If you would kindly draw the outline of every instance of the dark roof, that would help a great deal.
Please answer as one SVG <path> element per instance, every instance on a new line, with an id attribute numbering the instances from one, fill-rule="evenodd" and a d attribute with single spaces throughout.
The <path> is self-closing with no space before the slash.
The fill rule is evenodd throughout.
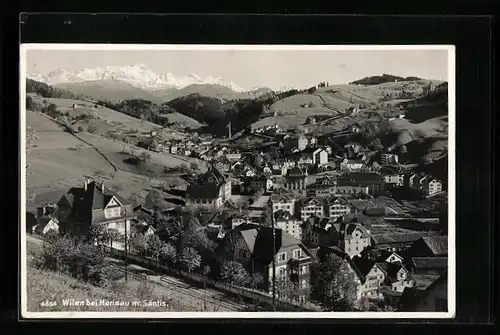
<path id="1" fill-rule="evenodd" d="M 196 179 L 196 183 L 200 184 L 205 183 L 210 183 L 219 186 L 220 186 L 227 182 L 226 178 L 223 173 L 221 173 L 219 169 L 215 166 L 212 163 L 211 165 L 207 171 L 203 174 L 198 175 Z"/>
<path id="2" fill-rule="evenodd" d="M 294 166 L 294 167 L 288 170 L 287 173 L 287 177 L 305 177 L 306 175 L 304 171 L 299 167 L 298 166 Z"/>
<path id="3" fill-rule="evenodd" d="M 397 272 L 404 266 L 400 263 L 398 262 L 396 263 L 384 262 L 380 262 L 376 264 L 385 272 L 388 279 L 392 282 L 397 280 Z"/>
<path id="4" fill-rule="evenodd" d="M 295 196 L 291 194 L 287 193 L 273 193 L 270 198 L 272 202 L 279 202 L 281 201 L 286 202 L 293 201 L 295 200 Z"/>
<path id="5" fill-rule="evenodd" d="M 446 269 L 448 264 L 448 258 L 446 257 L 413 257 L 412 260 L 413 265 L 417 270 L 420 269 Z"/>
<path id="6" fill-rule="evenodd" d="M 378 183 L 382 182 L 382 178 L 383 178 L 380 174 L 373 172 L 353 172 L 351 173 L 345 174 L 339 177 L 338 180 L 339 184 L 342 182 L 350 182 L 359 184 L 363 184 Z"/>
<path id="7" fill-rule="evenodd" d="M 300 202 L 303 206 L 308 204 L 309 202 L 314 201 L 318 202 L 321 206 L 324 206 L 325 204 L 325 198 L 321 197 L 307 197 L 309 198 L 304 198 L 300 200 Z"/>
<path id="8" fill-rule="evenodd" d="M 275 221 L 279 221 L 286 220 L 284 221 L 291 219 L 292 217 L 291 213 L 289 212 L 281 209 L 277 211 L 274 214 Z"/>
<path id="9" fill-rule="evenodd" d="M 375 260 L 378 262 L 385 262 L 387 258 L 389 258 L 392 254 L 396 255 L 400 258 L 403 259 L 403 257 L 395 252 L 384 250 L 382 250 L 378 255 L 377 259 Z"/>
<path id="10" fill-rule="evenodd" d="M 149 215 L 152 215 L 153 213 L 153 211 L 144 207 L 142 206 L 144 205 L 139 205 L 133 208 L 134 213 L 135 212 L 140 211 Z"/>
<path id="11" fill-rule="evenodd" d="M 413 242 L 419 240 L 424 235 L 429 234 L 425 232 L 416 232 L 414 233 L 402 233 L 390 234 L 376 235 L 372 235 L 372 239 L 376 245 L 384 244 L 403 243 Z"/>
<path id="12" fill-rule="evenodd" d="M 302 225 L 302 226 L 309 225 L 309 224 L 313 226 L 311 227 L 318 227 L 324 229 L 328 224 L 332 224 L 333 226 L 333 222 L 330 218 L 322 217 L 310 216 Z"/>
<path id="13" fill-rule="evenodd" d="M 375 266 L 376 262 L 372 260 L 366 259 L 368 258 L 363 258 L 356 256 L 352 258 L 352 262 L 355 267 L 356 267 L 355 271 L 362 277 L 362 282 L 364 282 L 366 275 L 372 270 L 373 266 Z"/>
<path id="14" fill-rule="evenodd" d="M 187 188 L 186 194 L 186 198 L 191 199 L 214 199 L 219 196 L 220 186 L 212 183 L 208 183 L 200 184 L 191 183 Z"/>
<path id="15" fill-rule="evenodd" d="M 401 311 L 414 311 L 421 301 L 433 293 L 435 287 L 440 284 L 446 284 L 447 278 L 447 274 L 445 273 L 434 280 L 428 285 L 424 288 L 405 288 L 399 302 L 400 307 Z"/>
<path id="16" fill-rule="evenodd" d="M 249 223 L 245 223 L 226 233 L 225 240 L 238 238 L 238 234 L 243 240 L 248 250 L 251 254 L 255 261 L 260 262 L 265 265 L 268 265 L 276 254 L 284 247 L 297 245 L 301 247 L 308 256 L 311 256 L 309 252 L 300 240 L 295 239 L 294 237 L 278 228 L 273 228 Z M 273 231 L 274 229 L 275 241 L 275 251 L 273 252 Z"/>
<path id="17" fill-rule="evenodd" d="M 368 208 L 364 210 L 363 213 L 368 216 L 382 216 L 386 215 L 386 209 L 384 208 Z"/>
<path id="18" fill-rule="evenodd" d="M 363 225 L 355 223 L 349 223 L 351 224 L 347 224 L 344 231 L 344 239 L 351 239 L 352 237 L 353 232 L 357 229 L 359 229 L 363 235 L 361 236 L 365 238 L 369 236 L 369 235 L 366 229 Z"/>
<path id="19" fill-rule="evenodd" d="M 447 241 L 448 240 L 447 236 L 430 236 L 426 237 L 421 238 L 435 256 L 447 255 L 448 253 L 447 246 L 448 248 Z"/>
<path id="20" fill-rule="evenodd" d="M 95 181 L 93 181 L 87 184 L 87 189 L 74 187 L 69 190 L 61 199 L 58 204 L 60 204 L 65 201 L 71 206 L 71 212 L 70 216 L 75 220 L 79 222 L 89 222 L 105 221 L 104 217 L 94 217 L 93 211 L 98 210 L 103 210 L 114 196 L 124 207 L 130 205 L 127 201 L 118 195 L 113 191 L 106 188 L 102 185 L 98 186 Z M 127 213 L 127 217 L 133 217 L 133 211 Z"/>

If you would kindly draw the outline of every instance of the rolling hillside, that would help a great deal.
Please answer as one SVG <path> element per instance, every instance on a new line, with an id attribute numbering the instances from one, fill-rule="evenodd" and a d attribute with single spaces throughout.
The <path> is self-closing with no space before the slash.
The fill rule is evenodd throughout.
<path id="1" fill-rule="evenodd" d="M 276 123 L 284 127 L 303 124 L 308 116 L 319 115 L 330 115 L 334 116 L 344 112 L 352 107 L 359 108 L 360 116 L 352 120 L 362 123 L 364 119 L 373 118 L 376 114 L 380 118 L 388 118 L 398 113 L 402 110 L 408 110 L 409 103 L 423 99 L 421 96 L 424 89 L 430 83 L 435 86 L 443 83 L 438 81 L 418 79 L 411 81 L 385 82 L 375 85 L 359 85 L 354 84 L 338 85 L 331 85 L 327 87 L 321 87 L 314 92 L 308 93 L 299 93 L 277 101 L 271 106 L 270 111 L 265 114 L 263 118 L 251 126 L 255 128 Z M 276 110 L 278 115 L 273 115 Z M 341 123 L 340 118 L 336 123 Z M 425 110 L 430 106 L 426 105 Z"/>
<path id="2" fill-rule="evenodd" d="M 193 84 L 180 89 L 167 89 L 152 91 L 152 94 L 156 96 L 160 101 L 168 102 L 181 97 L 193 94 L 198 94 L 201 96 L 216 98 L 223 100 L 230 100 L 249 99 L 256 98 L 262 95 L 273 92 L 267 88 L 261 88 L 245 92 L 236 92 L 225 86 L 219 85 L 197 84 Z"/>
<path id="3" fill-rule="evenodd" d="M 126 158 L 141 154 L 144 150 L 119 141 L 104 138 L 94 134 L 83 132 L 73 135 L 68 132 L 64 128 L 47 116 L 38 112 L 26 111 L 27 137 L 27 195 L 30 200 L 29 207 L 52 201 L 57 201 L 62 194 L 67 191 L 69 187 L 82 184 L 85 176 L 102 179 L 112 188 L 126 198 L 133 196 L 144 198 L 151 186 L 158 186 L 174 177 L 176 183 L 182 184 L 182 180 L 165 172 L 165 168 L 177 167 L 182 164 L 189 165 L 192 160 L 203 168 L 203 163 L 199 160 L 167 154 L 162 154 L 150 152 L 150 157 L 146 162 L 136 165 L 125 163 Z"/>
<path id="4" fill-rule="evenodd" d="M 100 101 L 102 99 L 114 102 L 131 99 L 141 99 L 153 101 L 158 101 L 157 96 L 146 90 L 137 87 L 123 81 L 115 80 L 101 80 L 97 81 L 90 81 L 71 83 L 54 84 L 53 87 L 66 90 L 78 95 L 84 95 Z"/>

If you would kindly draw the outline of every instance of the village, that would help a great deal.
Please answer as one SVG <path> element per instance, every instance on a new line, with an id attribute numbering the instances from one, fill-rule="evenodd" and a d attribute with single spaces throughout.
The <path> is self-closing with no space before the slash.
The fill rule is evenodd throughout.
<path id="1" fill-rule="evenodd" d="M 296 304 L 323 305 L 318 296 L 318 265 L 333 255 L 342 267 L 339 272 L 348 275 L 353 294 L 347 298 L 361 311 L 360 302 L 382 302 L 384 311 L 445 311 L 447 307 L 446 283 L 447 273 L 447 181 L 419 170 L 416 164 L 406 163 L 407 148 L 372 150 L 353 139 L 361 132 L 361 126 L 353 121 L 334 133 L 321 134 L 310 127 L 330 122 L 332 117 L 310 116 L 302 126 L 289 128 L 276 124 L 250 128 L 233 135 L 229 122 L 227 138 L 219 138 L 183 129 L 185 137 L 164 139 L 155 131 L 150 131 L 137 140 L 136 145 L 147 151 L 199 158 L 206 163 L 207 169 L 186 169 L 183 177 L 188 185 L 184 188 L 170 185 L 161 189 L 152 189 L 145 203 L 134 204 L 110 189 L 103 180 L 83 178 L 82 185 L 75 185 L 58 199 L 38 208 L 36 213 L 27 213 L 27 233 L 37 236 L 53 234 L 86 235 L 98 225 L 104 231 L 113 231 L 114 241 L 105 241 L 115 248 L 132 254 L 140 248 L 139 243 L 151 238 L 176 248 L 186 237 L 186 222 L 197 221 L 197 227 L 188 234 L 201 231 L 207 240 L 204 247 L 194 246 L 190 258 L 200 260 L 189 268 L 189 272 L 206 274 L 208 267 L 214 280 L 230 281 L 231 286 L 245 286 L 264 293 L 276 301 L 281 300 Z M 358 114 L 355 107 L 338 114 L 344 117 Z M 230 274 L 247 273 L 247 280 Z M 155 252 L 143 250 L 144 257 L 151 257 Z M 161 261 L 175 267 L 167 258 Z M 404 113 L 393 118 L 404 118 Z"/>

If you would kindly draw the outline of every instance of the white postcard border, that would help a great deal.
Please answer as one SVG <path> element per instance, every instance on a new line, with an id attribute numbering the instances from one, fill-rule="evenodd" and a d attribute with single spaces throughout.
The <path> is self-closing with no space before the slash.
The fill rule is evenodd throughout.
<path id="1" fill-rule="evenodd" d="M 455 192 L 455 135 L 456 121 L 455 88 L 455 45 L 449 45 L 215 45 L 201 44 L 179 45 L 137 44 L 73 44 L 20 44 L 20 51 L 20 172 L 21 216 L 20 249 L 20 285 L 19 289 L 21 310 L 20 318 L 31 319 L 103 319 L 111 318 L 130 319 L 142 318 L 149 319 L 191 318 L 210 319 L 216 318 L 309 319 L 450 319 L 455 317 L 456 309 L 456 248 L 455 225 L 456 221 Z M 230 51 L 260 51 L 305 51 L 322 50 L 327 51 L 357 50 L 361 51 L 390 50 L 447 50 L 448 54 L 448 153 L 448 298 L 448 312 L 442 312 L 226 312 L 89 312 L 27 312 L 26 245 L 26 118 L 25 110 L 27 50 L 164 50 Z"/>

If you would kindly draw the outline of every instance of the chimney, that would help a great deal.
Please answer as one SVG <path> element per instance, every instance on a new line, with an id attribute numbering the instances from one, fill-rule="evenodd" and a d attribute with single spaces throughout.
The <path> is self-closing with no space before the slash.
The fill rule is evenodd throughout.
<path id="1" fill-rule="evenodd" d="M 84 190 L 87 191 L 88 182 L 87 178 L 84 183 Z"/>
<path id="2" fill-rule="evenodd" d="M 102 182 L 101 187 L 101 192 L 104 193 L 104 182 Z"/>

